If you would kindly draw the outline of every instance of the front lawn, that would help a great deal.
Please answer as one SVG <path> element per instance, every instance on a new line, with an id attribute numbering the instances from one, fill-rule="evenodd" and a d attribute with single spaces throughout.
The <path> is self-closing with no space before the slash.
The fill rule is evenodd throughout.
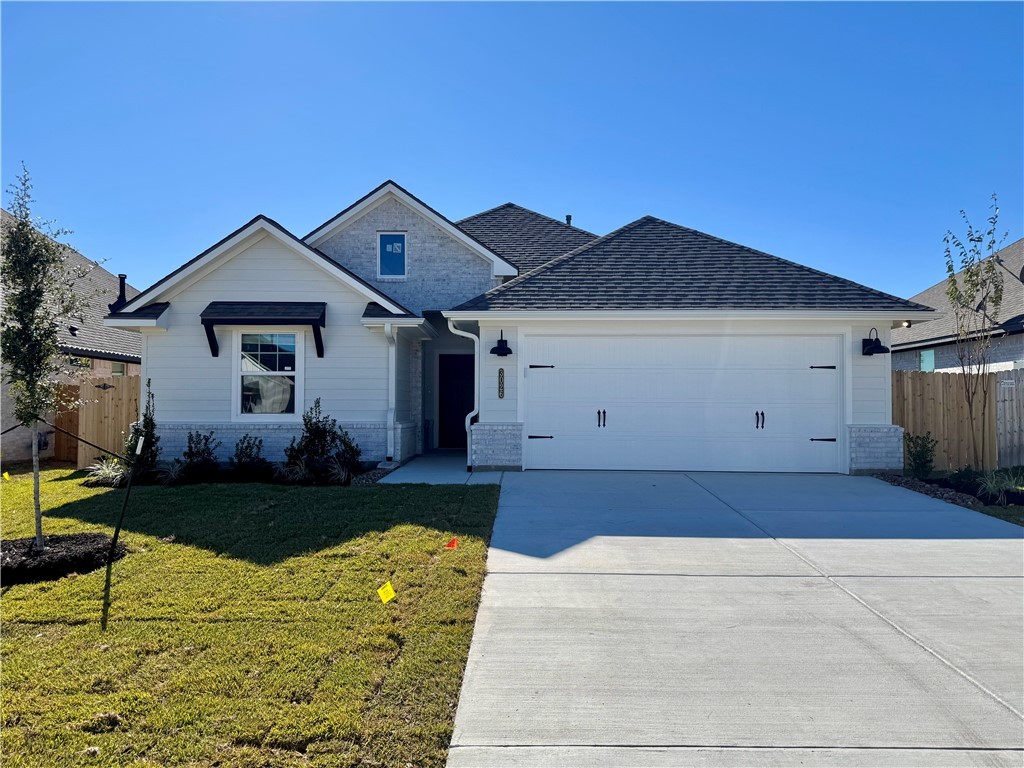
<path id="1" fill-rule="evenodd" d="M 365 488 L 319 488 L 236 484 L 134 488 L 123 538 L 129 554 L 115 566 L 109 631 L 99 632 L 103 570 L 50 582 L 5 588 L 2 599 L 2 754 L 5 768 L 68 766 L 442 766 L 445 758 L 484 573 L 486 549 L 497 505 L 497 486 L 373 486 Z M 111 531 L 125 491 L 83 488 L 80 473 L 55 468 L 44 473 L 45 532 Z M 2 484 L 2 534 L 7 539 L 32 535 L 31 474 L 18 473 Z M 398 597 L 384 606 L 375 590 L 390 579 Z M 460 538 L 457 550 L 443 549 L 452 536 Z"/>

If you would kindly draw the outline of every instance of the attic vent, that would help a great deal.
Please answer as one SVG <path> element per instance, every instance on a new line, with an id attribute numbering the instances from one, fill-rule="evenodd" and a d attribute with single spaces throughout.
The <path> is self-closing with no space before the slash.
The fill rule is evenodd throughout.
<path id="1" fill-rule="evenodd" d="M 566 224 L 570 226 L 572 225 L 572 215 L 568 213 L 565 217 Z"/>

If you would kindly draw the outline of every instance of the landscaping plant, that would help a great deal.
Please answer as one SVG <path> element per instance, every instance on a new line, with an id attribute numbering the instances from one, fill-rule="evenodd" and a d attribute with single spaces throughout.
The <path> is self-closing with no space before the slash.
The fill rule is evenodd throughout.
<path id="1" fill-rule="evenodd" d="M 28 171 L 23 167 L 10 189 L 10 217 L 3 217 L 0 269 L 3 275 L 4 298 L 0 334 L 0 350 L 4 363 L 4 377 L 17 421 L 31 430 L 36 552 L 45 550 L 40 500 L 39 457 L 40 423 L 60 408 L 74 408 L 75 402 L 60 402 L 59 375 L 68 373 L 59 345 L 58 328 L 68 327 L 69 321 L 81 315 L 84 299 L 73 291 L 75 282 L 86 274 L 74 266 L 69 258 L 70 249 L 55 239 L 71 232 L 52 227 L 50 222 L 32 220 L 31 208 L 34 201 L 31 195 L 32 185 Z"/>
<path id="2" fill-rule="evenodd" d="M 906 432 L 904 436 L 905 446 L 905 469 L 908 475 L 916 479 L 925 480 L 929 478 L 934 469 L 935 450 L 938 443 L 932 436 L 929 431 L 924 435 L 913 435 Z"/>
<path id="3" fill-rule="evenodd" d="M 984 494 L 997 505 L 1003 507 L 1007 506 L 1006 493 L 1016 489 L 1016 480 L 1007 473 L 996 471 L 990 471 L 982 475 L 978 484 L 979 491 Z"/>
<path id="4" fill-rule="evenodd" d="M 216 475 L 219 467 L 215 451 L 220 447 L 221 442 L 215 439 L 213 430 L 205 434 L 198 431 L 190 431 L 187 436 L 187 446 L 183 454 L 182 476 L 192 482 L 208 482 Z"/>
<path id="5" fill-rule="evenodd" d="M 160 452 L 159 443 L 160 438 L 156 432 L 155 409 L 155 401 L 151 386 L 151 379 L 147 379 L 145 405 L 140 422 L 131 429 L 125 437 L 124 444 L 124 456 L 129 457 L 135 457 L 136 475 L 136 480 L 146 479 L 156 471 Z M 136 456 L 137 443 L 139 439 L 144 440 L 142 451 Z"/>
<path id="6" fill-rule="evenodd" d="M 989 354 L 999 323 L 998 319 L 1003 297 L 1003 272 L 995 256 L 1006 236 L 997 240 L 999 210 L 996 196 L 993 194 L 987 230 L 976 230 L 964 211 L 960 212 L 966 226 L 966 236 L 962 239 L 949 230 L 944 238 L 947 279 L 946 295 L 950 305 L 956 336 L 955 349 L 960 366 L 964 401 L 967 407 L 970 424 L 974 465 L 983 465 L 982 448 L 986 441 L 988 430 L 987 414 L 991 381 L 988 375 Z M 974 426 L 980 422 L 980 438 Z"/>
<path id="7" fill-rule="evenodd" d="M 229 459 L 229 464 L 239 480 L 256 480 L 265 479 L 268 475 L 271 467 L 270 463 L 263 457 L 263 450 L 264 442 L 262 438 L 255 437 L 246 433 L 237 441 L 233 454 Z"/>
<path id="8" fill-rule="evenodd" d="M 110 487 L 117 488 L 124 484 L 127 478 L 128 470 L 121 460 L 112 456 L 104 456 L 87 468 L 88 478 L 84 481 L 84 485 L 92 487 Z"/>
<path id="9" fill-rule="evenodd" d="M 334 477 L 339 477 L 338 468 L 348 472 L 348 480 L 359 471 L 361 451 L 345 430 L 338 427 L 336 420 L 322 413 L 320 397 L 303 415 L 303 430 L 297 441 L 294 437 L 285 452 L 286 459 L 284 477 L 291 479 L 299 476 L 300 467 L 303 480 L 291 480 L 295 482 L 303 482 L 307 477 L 317 482 L 328 482 Z"/>

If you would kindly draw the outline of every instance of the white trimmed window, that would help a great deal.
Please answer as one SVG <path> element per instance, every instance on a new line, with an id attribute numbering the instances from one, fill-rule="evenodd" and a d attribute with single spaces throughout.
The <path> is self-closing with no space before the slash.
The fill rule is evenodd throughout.
<path id="1" fill-rule="evenodd" d="M 122 376 L 126 375 L 126 362 L 111 361 L 111 375 L 115 377 Z"/>
<path id="2" fill-rule="evenodd" d="M 377 232 L 378 256 L 378 277 L 385 278 L 401 278 L 407 275 L 407 262 L 406 233 L 394 232 Z"/>
<path id="3" fill-rule="evenodd" d="M 295 421 L 301 418 L 302 411 L 304 334 L 292 328 L 287 330 L 275 329 L 247 329 L 235 331 L 235 363 L 233 367 L 233 419 L 240 421 Z"/>

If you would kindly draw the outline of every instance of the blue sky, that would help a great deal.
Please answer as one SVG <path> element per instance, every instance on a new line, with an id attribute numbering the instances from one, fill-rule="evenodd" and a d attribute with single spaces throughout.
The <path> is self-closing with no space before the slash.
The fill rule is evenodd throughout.
<path id="1" fill-rule="evenodd" d="M 261 212 L 301 236 L 389 177 L 453 220 L 511 201 L 603 234 L 648 213 L 907 297 L 942 279 L 942 234 L 958 224 L 961 207 L 983 221 L 991 192 L 1000 193 L 1002 227 L 1013 241 L 1024 234 L 1024 9 L 1021 3 L 726 4 L 76 4 L 4 2 L 2 6 L 2 173 L 6 188 L 23 160 L 34 177 L 38 213 L 74 230 L 68 242 L 143 288 Z"/>

